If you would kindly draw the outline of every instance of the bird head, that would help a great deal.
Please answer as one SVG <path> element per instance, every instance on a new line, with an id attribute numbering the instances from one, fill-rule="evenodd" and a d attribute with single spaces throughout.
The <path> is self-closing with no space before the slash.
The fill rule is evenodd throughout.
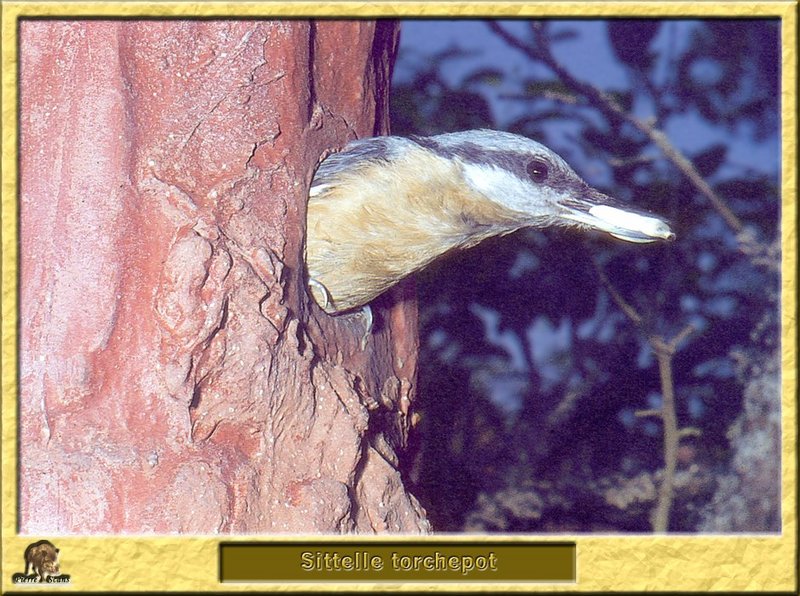
<path id="1" fill-rule="evenodd" d="M 523 225 L 537 227 L 560 225 L 599 230 L 626 241 L 640 243 L 674 239 L 675 235 L 666 221 L 652 214 L 631 208 L 591 187 L 559 156 L 544 145 L 516 134 L 490 130 L 473 130 L 430 137 L 411 137 L 414 142 L 444 158 L 457 161 L 460 165 L 464 183 L 474 191 L 515 214 L 515 218 Z"/>

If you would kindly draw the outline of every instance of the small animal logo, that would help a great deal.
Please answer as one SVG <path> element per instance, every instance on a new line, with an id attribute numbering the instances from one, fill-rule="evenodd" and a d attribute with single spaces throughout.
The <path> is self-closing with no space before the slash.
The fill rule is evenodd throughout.
<path id="1" fill-rule="evenodd" d="M 59 554 L 60 550 L 47 540 L 41 540 L 28 546 L 24 552 L 25 568 L 25 573 L 17 573 L 12 576 L 12 582 L 17 583 L 69 583 L 69 576 L 60 573 Z"/>

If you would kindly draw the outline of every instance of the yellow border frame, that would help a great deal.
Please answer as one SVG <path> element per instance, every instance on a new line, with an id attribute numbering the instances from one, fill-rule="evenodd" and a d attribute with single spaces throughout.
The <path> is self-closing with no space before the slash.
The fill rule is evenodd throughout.
<path id="1" fill-rule="evenodd" d="M 2 4 L 2 330 L 2 526 L 2 591 L 57 589 L 52 587 L 16 586 L 11 583 L 11 573 L 21 571 L 24 548 L 38 538 L 16 534 L 17 414 L 17 22 L 20 17 L 226 17 L 278 18 L 293 17 L 495 17 L 499 18 L 648 16 L 658 18 L 681 17 L 769 17 L 781 19 L 782 53 L 782 348 L 782 532 L 780 536 L 743 535 L 727 536 L 576 536 L 494 537 L 518 542 L 575 539 L 578 545 L 578 583 L 565 585 L 543 584 L 344 584 L 218 584 L 218 537 L 58 537 L 63 570 L 73 577 L 68 591 L 300 591 L 390 591 L 433 590 L 467 592 L 502 589 L 509 591 L 597 591 L 601 590 L 740 591 L 793 591 L 797 589 L 797 500 L 796 321 L 794 317 L 797 294 L 795 274 L 797 266 L 796 205 L 797 187 L 796 160 L 797 2 L 628 2 L 404 2 L 400 3 L 360 2 L 171 2 L 157 3 L 135 2 L 8 2 Z M 314 541 L 320 536 L 279 537 L 283 540 Z M 474 541 L 475 538 L 449 536 L 431 539 Z M 251 541 L 271 537 L 246 536 L 239 539 Z M 342 541 L 361 541 L 365 537 L 342 537 Z M 491 539 L 476 537 L 488 545 Z"/>

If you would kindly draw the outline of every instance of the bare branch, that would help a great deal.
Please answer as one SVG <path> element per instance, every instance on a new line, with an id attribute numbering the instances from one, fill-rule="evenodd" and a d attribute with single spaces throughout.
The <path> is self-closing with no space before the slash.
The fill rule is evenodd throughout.
<path id="1" fill-rule="evenodd" d="M 611 296 L 614 301 L 628 318 L 638 327 L 643 330 L 643 317 L 636 311 L 634 307 L 627 303 L 622 296 L 611 283 L 598 261 L 593 258 L 592 261 L 597 272 L 601 282 Z"/>
<path id="2" fill-rule="evenodd" d="M 679 433 L 680 437 L 693 436 L 698 437 L 702 435 L 702 431 L 698 428 L 694 427 L 685 427 L 680 429 Z"/>
<path id="3" fill-rule="evenodd" d="M 663 442 L 665 466 L 662 481 L 659 487 L 657 503 L 652 515 L 651 521 L 654 532 L 663 533 L 668 530 L 669 518 L 673 497 L 673 485 L 677 466 L 678 448 L 680 437 L 677 420 L 672 371 L 672 353 L 656 351 L 662 390 L 662 400 Z"/>
<path id="4" fill-rule="evenodd" d="M 674 352 L 679 344 L 696 330 L 696 328 L 693 324 L 689 323 L 670 341 L 668 345 L 674 353 Z"/>
<path id="5" fill-rule="evenodd" d="M 592 260 L 602 283 L 614 301 L 626 315 L 647 337 L 648 342 L 655 353 L 658 364 L 662 399 L 661 409 L 636 410 L 635 416 L 640 417 L 658 416 L 662 419 L 663 427 L 664 470 L 655 507 L 652 513 L 651 522 L 654 532 L 661 533 L 668 531 L 670 510 L 674 495 L 673 488 L 677 465 L 679 441 L 682 437 L 693 433 L 691 429 L 680 429 L 678 425 L 675 398 L 672 361 L 678 345 L 696 330 L 692 324 L 687 325 L 669 341 L 662 337 L 646 330 L 642 316 L 627 302 L 613 285 L 596 259 Z"/>
<path id="6" fill-rule="evenodd" d="M 661 417 L 663 412 L 659 409 L 648 409 L 646 410 L 638 410 L 634 411 L 634 416 L 642 418 L 647 417 Z"/>

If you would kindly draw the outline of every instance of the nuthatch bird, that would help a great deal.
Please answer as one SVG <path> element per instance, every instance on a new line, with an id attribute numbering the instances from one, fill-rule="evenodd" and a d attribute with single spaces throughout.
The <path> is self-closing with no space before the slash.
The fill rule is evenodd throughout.
<path id="1" fill-rule="evenodd" d="M 351 141 L 343 150 L 324 159 L 313 178 L 308 203 L 306 258 L 310 290 L 315 300 L 327 313 L 336 314 L 363 306 L 406 277 L 419 270 L 450 250 L 471 247 L 490 237 L 507 234 L 524 227 L 570 226 L 604 231 L 623 240 L 641 243 L 675 238 L 667 223 L 658 217 L 630 209 L 586 184 L 562 158 L 538 142 L 511 133 L 488 130 L 474 130 L 427 137 L 380 137 Z"/>

